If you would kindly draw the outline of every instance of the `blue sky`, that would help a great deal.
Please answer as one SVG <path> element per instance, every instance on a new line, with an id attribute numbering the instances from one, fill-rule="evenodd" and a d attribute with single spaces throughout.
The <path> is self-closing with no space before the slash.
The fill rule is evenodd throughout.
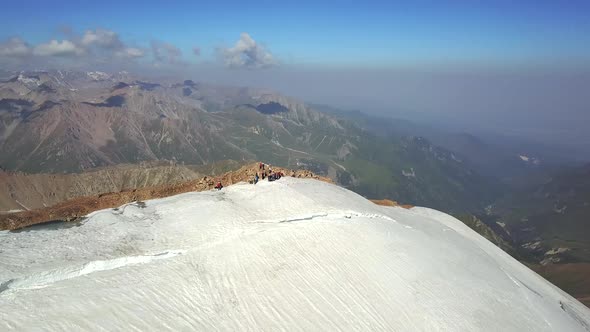
<path id="1" fill-rule="evenodd" d="M 76 69 L 129 70 L 143 75 L 174 76 L 208 82 L 269 88 L 304 100 L 368 112 L 455 124 L 471 130 L 490 128 L 553 142 L 590 142 L 587 88 L 590 84 L 590 1 L 531 0 L 487 1 L 470 0 L 356 1 L 194 1 L 62 1 L 20 1 L 3 1 L 0 12 L 0 69 L 25 69 L 71 67 Z M 200 48 L 200 56 L 193 53 L 193 48 Z"/>
<path id="2" fill-rule="evenodd" d="M 66 26 L 81 36 L 86 30 L 100 28 L 115 31 L 127 45 L 147 48 L 152 39 L 170 43 L 182 50 L 183 57 L 187 62 L 213 61 L 218 47 L 230 47 L 239 39 L 240 33 L 246 32 L 284 64 L 310 64 L 330 66 L 393 66 L 419 64 L 467 64 L 569 66 L 590 63 L 590 2 L 584 1 L 362 1 L 273 1 L 247 2 L 225 1 L 10 1 L 2 5 L 0 16 L 0 40 L 18 37 L 33 45 L 53 39 L 67 39 L 61 31 Z M 191 49 L 198 46 L 202 51 L 201 57 L 193 57 Z"/>

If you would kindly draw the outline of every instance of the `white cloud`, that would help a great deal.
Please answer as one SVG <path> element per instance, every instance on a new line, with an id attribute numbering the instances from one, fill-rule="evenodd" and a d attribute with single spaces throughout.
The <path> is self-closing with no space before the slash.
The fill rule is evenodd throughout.
<path id="1" fill-rule="evenodd" d="M 0 44 L 0 56 L 9 57 L 23 57 L 29 55 L 31 52 L 31 47 L 25 42 L 19 38 L 11 38 L 4 42 Z"/>
<path id="2" fill-rule="evenodd" d="M 116 32 L 110 30 L 100 29 L 94 30 L 87 30 L 82 38 L 81 43 L 89 52 L 94 54 L 97 57 L 107 59 L 111 56 L 115 56 L 120 58 L 133 59 L 141 58 L 145 55 L 145 51 L 139 48 L 133 47 L 129 47 L 122 42 Z"/>
<path id="3" fill-rule="evenodd" d="M 35 45 L 30 45 L 20 38 L 11 38 L 0 42 L 0 61 L 5 64 L 14 63 L 15 59 L 27 59 L 27 62 L 42 65 L 53 62 L 53 57 L 70 58 L 71 64 L 76 65 L 83 64 L 91 66 L 95 64 L 102 64 L 113 62 L 127 65 L 151 54 L 154 59 L 154 64 L 162 65 L 166 64 L 177 65 L 187 65 L 183 62 L 181 49 L 172 44 L 159 41 L 152 41 L 151 47 L 145 48 L 128 45 L 122 41 L 116 32 L 104 29 L 87 30 L 81 37 L 67 28 L 63 28 L 65 34 L 70 35 L 66 39 L 60 40 L 54 39 Z M 63 65 L 68 64 L 60 60 Z"/>
<path id="4" fill-rule="evenodd" d="M 226 66 L 233 68 L 266 68 L 277 64 L 276 60 L 270 52 L 260 45 L 247 33 L 242 33 L 239 39 L 233 47 L 220 49 L 221 55 Z"/>
<path id="5" fill-rule="evenodd" d="M 34 49 L 33 54 L 40 56 L 79 56 L 85 54 L 85 50 L 72 42 L 68 40 L 59 41 L 55 40 L 52 40 L 46 43 L 37 45 Z"/>
<path id="6" fill-rule="evenodd" d="M 175 46 L 169 43 L 158 41 L 152 41 L 151 44 L 152 52 L 154 59 L 156 63 L 163 63 L 176 64 L 180 63 L 180 58 L 182 54 L 181 50 Z"/>
<path id="7" fill-rule="evenodd" d="M 145 53 L 142 49 L 130 47 L 128 47 L 124 49 L 116 52 L 115 55 L 119 56 L 120 57 L 132 59 L 144 57 Z"/>
<path id="8" fill-rule="evenodd" d="M 96 46 L 107 49 L 121 49 L 125 47 L 123 43 L 119 38 L 118 34 L 113 31 L 102 29 L 97 29 L 95 30 L 87 30 L 81 40 L 82 45 L 89 47 L 92 46 Z"/>

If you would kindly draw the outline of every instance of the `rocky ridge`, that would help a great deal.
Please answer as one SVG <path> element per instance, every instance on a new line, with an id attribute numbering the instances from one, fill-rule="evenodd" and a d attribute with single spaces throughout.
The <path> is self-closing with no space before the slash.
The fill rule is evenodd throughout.
<path id="1" fill-rule="evenodd" d="M 0 215 L 0 230 L 14 230 L 41 223 L 56 221 L 75 221 L 94 211 L 109 208 L 115 208 L 128 203 L 135 202 L 141 205 L 141 201 L 152 199 L 161 198 L 193 191 L 203 191 L 213 189 L 216 183 L 220 182 L 225 186 L 240 182 L 250 182 L 258 170 L 259 163 L 255 163 L 244 166 L 236 171 L 231 171 L 218 176 L 204 176 L 200 178 L 175 184 L 140 188 L 76 198 L 48 207 L 27 211 Z M 308 170 L 291 170 L 279 167 L 273 167 L 274 172 L 281 172 L 287 176 L 302 178 L 311 178 L 332 183 L 333 181 L 327 177 L 319 176 Z"/>

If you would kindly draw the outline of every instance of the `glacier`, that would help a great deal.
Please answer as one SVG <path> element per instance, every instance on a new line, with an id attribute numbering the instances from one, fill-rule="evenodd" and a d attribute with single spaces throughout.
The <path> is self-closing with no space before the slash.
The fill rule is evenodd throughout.
<path id="1" fill-rule="evenodd" d="M 236 331 L 313 330 L 317 331 L 338 330 L 354 331 L 379 330 L 402 331 L 590 331 L 590 310 L 449 215 L 430 209 L 379 206 L 346 189 L 316 180 L 286 177 L 274 182 L 261 181 L 256 185 L 242 183 L 227 187 L 220 191 L 195 192 L 94 212 L 77 224 L 37 226 L 16 232 L 0 231 L 0 330 L 229 330 Z"/>

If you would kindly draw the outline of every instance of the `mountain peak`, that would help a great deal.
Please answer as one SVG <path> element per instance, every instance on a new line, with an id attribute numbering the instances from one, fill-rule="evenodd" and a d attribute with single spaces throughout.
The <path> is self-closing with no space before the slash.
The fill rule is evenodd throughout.
<path id="1" fill-rule="evenodd" d="M 585 331 L 590 324 L 590 310 L 546 281 L 454 218 L 432 209 L 378 206 L 358 195 L 335 185 L 308 179 L 286 177 L 276 181 L 253 184 L 241 183 L 218 190 L 183 194 L 161 199 L 137 202 L 94 212 L 71 228 L 53 225 L 27 232 L 1 233 L 0 249 L 8 259 L 0 271 L 0 306 L 7 314 L 0 324 L 2 328 L 33 329 L 43 316 L 43 327 L 50 330 L 71 326 L 86 330 L 99 330 L 118 325 L 138 329 L 172 329 L 283 330 L 299 329 L 342 330 L 351 328 L 394 330 Z M 39 255 L 53 254 L 50 262 Z M 61 298 L 59 306 L 52 305 L 54 298 Z"/>

